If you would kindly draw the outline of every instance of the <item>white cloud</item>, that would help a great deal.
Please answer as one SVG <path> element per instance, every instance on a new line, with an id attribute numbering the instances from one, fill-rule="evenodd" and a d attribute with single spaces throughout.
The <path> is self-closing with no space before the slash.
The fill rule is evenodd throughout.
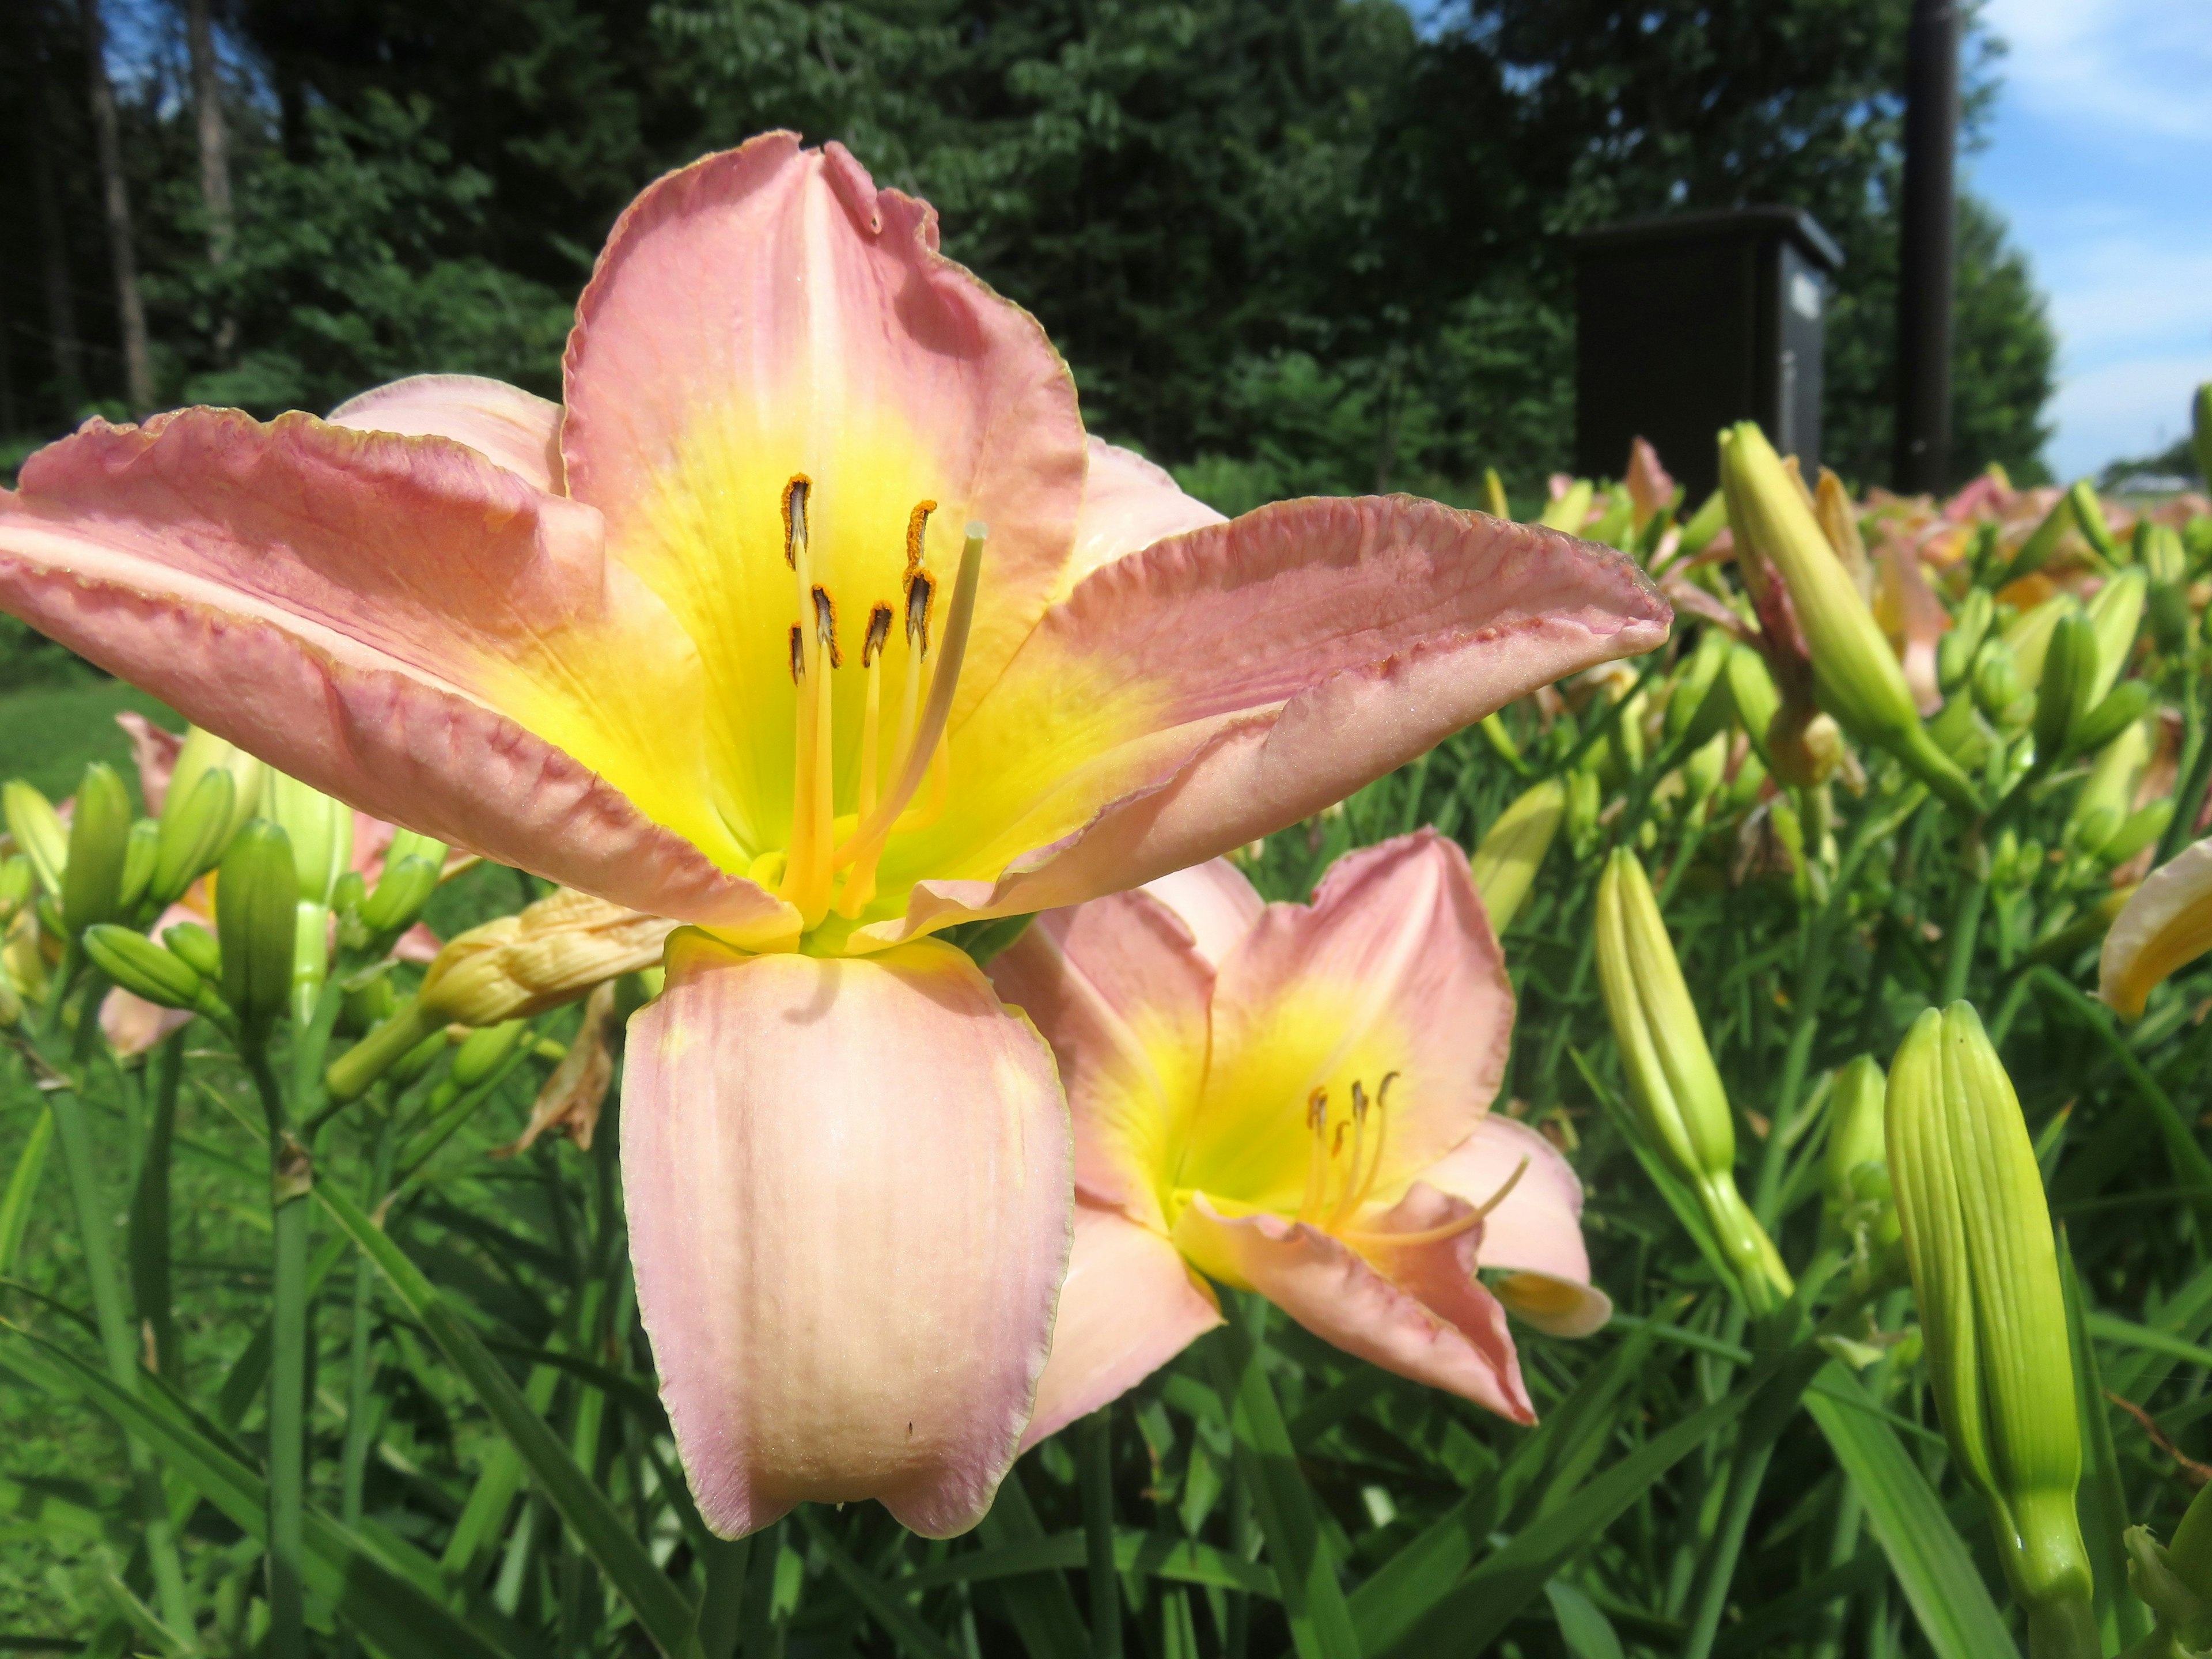
<path id="1" fill-rule="evenodd" d="M 2203 89 L 2212 79 L 2212 28 L 2203 0 L 1992 0 L 1984 15 L 1986 25 L 2011 47 L 2002 70 L 2008 93 L 2037 112 L 2092 125 L 2105 136 L 2212 140 L 2212 103 Z"/>
<path id="2" fill-rule="evenodd" d="M 2212 343 L 2201 349 L 2129 358 L 2066 378 L 2050 409 L 2059 428 L 2047 453 L 2051 465 L 2061 478 L 2094 472 L 2118 456 L 2140 456 L 2170 444 L 2189 428 L 2191 398 L 2197 386 L 2212 379 Z"/>
<path id="3" fill-rule="evenodd" d="M 2069 368 L 2084 369 L 2118 354 L 2136 356 L 2148 347 L 2212 346 L 2212 244 L 2178 247 L 2131 236 L 2071 245 L 2046 262 L 2041 273 L 2052 289 L 2051 311 Z"/>

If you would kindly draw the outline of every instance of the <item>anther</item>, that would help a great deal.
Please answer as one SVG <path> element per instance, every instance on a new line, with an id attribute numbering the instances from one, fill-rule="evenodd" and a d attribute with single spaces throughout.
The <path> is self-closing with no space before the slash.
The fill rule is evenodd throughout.
<path id="1" fill-rule="evenodd" d="M 933 499 L 919 502 L 911 512 L 906 534 L 906 571 L 909 577 L 920 570 L 924 555 L 925 537 L 929 517 L 938 505 Z"/>
<path id="2" fill-rule="evenodd" d="M 834 600 L 822 586 L 817 585 L 811 588 L 817 642 L 827 651 L 832 669 L 842 666 L 842 654 L 836 642 L 836 613 Z"/>
<path id="3" fill-rule="evenodd" d="M 797 569 L 797 549 L 805 542 L 807 535 L 806 507 L 811 482 L 805 474 L 797 474 L 788 481 L 782 492 L 781 501 L 785 556 L 787 566 Z"/>
<path id="4" fill-rule="evenodd" d="M 803 680 L 805 662 L 803 629 L 795 623 L 789 628 L 789 651 L 790 670 L 794 686 Z"/>
<path id="5" fill-rule="evenodd" d="M 864 667 L 872 667 L 885 648 L 893 618 L 893 611 L 888 604 L 878 603 L 871 609 L 864 637 L 861 661 Z"/>
<path id="6" fill-rule="evenodd" d="M 925 571 L 914 568 L 907 576 L 905 585 L 906 617 L 905 631 L 910 647 L 926 658 L 928 647 L 929 619 L 935 584 L 934 579 Z"/>

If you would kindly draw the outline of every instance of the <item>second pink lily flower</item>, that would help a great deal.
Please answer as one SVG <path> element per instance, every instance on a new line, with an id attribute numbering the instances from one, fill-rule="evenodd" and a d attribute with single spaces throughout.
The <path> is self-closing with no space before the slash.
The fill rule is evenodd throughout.
<path id="1" fill-rule="evenodd" d="M 1519 1423 L 1535 1417 L 1507 1326 L 1507 1310 L 1553 1334 L 1586 1335 L 1608 1321 L 1610 1301 L 1590 1285 L 1577 1178 L 1549 1141 L 1518 1121 L 1488 1113 L 1508 1053 L 1514 1001 L 1499 951 L 1461 849 L 1426 830 L 1348 855 L 1334 867 L 1310 905 L 1264 904 L 1246 878 L 1221 860 L 1039 920 L 990 969 L 1000 993 L 1035 1018 L 1060 1056 L 1076 1124 L 1078 1201 L 1073 1254 L 1027 1444 L 1111 1401 L 1221 1320 L 1208 1279 L 1261 1292 L 1318 1336 L 1401 1375 L 1455 1392 Z"/>

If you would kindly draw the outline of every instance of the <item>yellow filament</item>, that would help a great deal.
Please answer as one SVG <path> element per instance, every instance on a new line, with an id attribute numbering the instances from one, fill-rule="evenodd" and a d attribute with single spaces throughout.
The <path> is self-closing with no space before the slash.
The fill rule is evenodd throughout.
<path id="1" fill-rule="evenodd" d="M 1310 1133 L 1309 1167 L 1305 1191 L 1295 1219 L 1301 1223 L 1310 1223 L 1317 1218 L 1325 1199 L 1329 1157 L 1327 1139 L 1328 1103 L 1326 1089 L 1316 1088 L 1309 1097 L 1306 1110 L 1307 1125 Z"/>
<path id="2" fill-rule="evenodd" d="M 1350 1218 L 1358 1200 L 1365 1127 L 1370 1104 L 1359 1081 L 1355 1080 L 1352 1087 L 1353 1133 L 1350 1160 L 1338 1203 L 1331 1213 L 1328 1225 L 1332 1231 Z"/>
<path id="3" fill-rule="evenodd" d="M 1394 1071 L 1382 1077 L 1373 1103 L 1376 1121 L 1377 1133 L 1371 1160 L 1347 1206 L 1346 1214 L 1354 1213 L 1366 1202 L 1378 1181 L 1387 1144 L 1389 1091 L 1401 1073 Z"/>
<path id="4" fill-rule="evenodd" d="M 805 927 L 817 925 L 828 910 L 834 813 L 829 649 L 834 646 L 834 612 L 812 582 L 807 529 L 807 481 L 795 477 L 786 489 L 787 557 L 795 576 L 801 621 L 798 629 L 799 684 L 795 700 L 794 790 L 791 846 L 781 896 L 800 910 Z"/>
<path id="5" fill-rule="evenodd" d="M 858 816 L 864 820 L 873 809 L 878 790 L 879 748 L 880 657 L 872 654 L 866 659 L 864 703 L 857 805 Z"/>

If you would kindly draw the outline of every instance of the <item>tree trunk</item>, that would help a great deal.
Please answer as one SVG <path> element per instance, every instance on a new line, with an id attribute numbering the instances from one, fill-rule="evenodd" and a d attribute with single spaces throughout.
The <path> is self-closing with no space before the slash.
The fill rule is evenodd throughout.
<path id="1" fill-rule="evenodd" d="M 40 240 L 42 282 L 56 390 L 64 418 L 74 422 L 87 401 L 80 337 L 76 317 L 64 228 L 55 179 L 47 125 L 52 112 L 44 80 L 40 80 L 37 96 L 25 100 L 23 109 Z"/>
<path id="2" fill-rule="evenodd" d="M 200 167 L 200 186 L 207 222 L 207 251 L 210 265 L 220 269 L 229 261 L 234 236 L 234 216 L 232 201 L 227 125 L 222 105 L 220 82 L 208 0 L 187 0 L 186 18 Z M 235 320 L 224 306 L 213 347 L 219 361 L 228 361 L 235 341 Z"/>
<path id="3" fill-rule="evenodd" d="M 126 397 L 134 416 L 151 411 L 155 400 L 149 343 L 137 270 L 127 185 L 123 165 L 119 125 L 113 88 L 104 64 L 105 31 L 99 0 L 79 0 L 87 53 L 90 107 L 103 188 L 103 205 L 112 266 L 125 375 Z"/>

